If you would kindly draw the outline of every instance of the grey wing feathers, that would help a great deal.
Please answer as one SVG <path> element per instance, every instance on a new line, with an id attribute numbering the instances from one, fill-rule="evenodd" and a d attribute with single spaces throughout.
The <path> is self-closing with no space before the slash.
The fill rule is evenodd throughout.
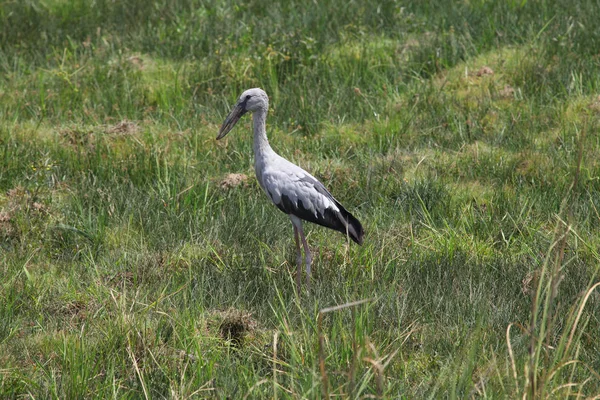
<path id="1" fill-rule="evenodd" d="M 357 219 L 343 207 L 319 181 L 305 171 L 290 163 L 296 168 L 285 171 L 271 171 L 264 175 L 263 187 L 276 206 L 282 211 L 288 214 L 292 214 L 300 218 L 338 231 L 348 236 L 358 244 L 362 244 L 364 233 L 363 227 Z"/>

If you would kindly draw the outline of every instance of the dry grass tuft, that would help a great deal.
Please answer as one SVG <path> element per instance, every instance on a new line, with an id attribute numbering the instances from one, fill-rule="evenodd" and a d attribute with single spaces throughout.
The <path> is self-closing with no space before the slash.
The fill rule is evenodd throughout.
<path id="1" fill-rule="evenodd" d="M 146 67 L 144 60 L 141 56 L 137 55 L 131 55 L 127 60 L 132 66 L 139 70 L 144 70 Z"/>
<path id="2" fill-rule="evenodd" d="M 494 72 L 491 67 L 486 66 L 481 67 L 476 73 L 477 76 L 480 77 L 486 75 L 493 75 L 494 73 Z"/>
<path id="3" fill-rule="evenodd" d="M 141 129 L 135 122 L 125 119 L 112 126 L 107 128 L 106 133 L 108 134 L 125 135 L 129 135 L 137 133 Z"/>
<path id="4" fill-rule="evenodd" d="M 592 102 L 590 103 L 589 108 L 592 111 L 596 113 L 600 113 L 600 95 L 598 95 L 596 99 Z"/>
<path id="5" fill-rule="evenodd" d="M 86 129 L 82 129 L 78 127 L 67 127 L 69 128 L 60 129 L 58 133 L 70 146 L 75 147 L 83 146 L 87 146 L 93 149 L 94 147 L 94 139 L 93 131 Z"/>
<path id="6" fill-rule="evenodd" d="M 246 185 L 249 178 L 246 174 L 233 173 L 229 173 L 220 183 L 220 187 L 224 189 L 228 189 L 236 187 L 240 185 Z"/>
<path id="7" fill-rule="evenodd" d="M 522 279 L 521 292 L 526 296 L 530 296 L 532 292 L 532 285 L 534 278 L 534 273 L 530 272 L 525 275 L 526 276 Z"/>
<path id="8" fill-rule="evenodd" d="M 4 242 L 8 242 L 18 237 L 18 230 L 14 223 L 11 219 L 10 213 L 4 211 L 0 211 L 0 241 Z"/>
<path id="9" fill-rule="evenodd" d="M 511 86 L 507 84 L 508 85 L 505 85 L 503 89 L 499 90 L 498 93 L 501 98 L 510 98 L 514 97 L 515 91 L 515 89 Z"/>
<path id="10" fill-rule="evenodd" d="M 216 313 L 216 318 L 219 323 L 218 331 L 220 336 L 225 340 L 240 348 L 243 344 L 247 334 L 254 332 L 257 328 L 258 324 L 250 312 L 245 311 L 233 308 L 230 308 L 224 311 Z"/>

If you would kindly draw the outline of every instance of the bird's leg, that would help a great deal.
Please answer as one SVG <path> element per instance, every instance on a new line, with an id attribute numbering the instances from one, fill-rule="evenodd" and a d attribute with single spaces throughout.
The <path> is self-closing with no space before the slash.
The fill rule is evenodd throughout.
<path id="1" fill-rule="evenodd" d="M 296 278 L 297 292 L 300 293 L 301 285 L 302 260 L 302 255 L 300 246 L 300 242 L 298 229 L 295 224 L 293 224 L 295 240 L 296 248 L 296 267 L 297 265 Z"/>
<path id="2" fill-rule="evenodd" d="M 311 270 L 312 256 L 310 252 L 308 244 L 302 228 L 302 226 L 300 226 L 298 230 L 299 230 L 299 234 L 302 241 L 303 246 L 305 255 L 306 271 L 307 287 L 310 292 L 310 278 Z"/>

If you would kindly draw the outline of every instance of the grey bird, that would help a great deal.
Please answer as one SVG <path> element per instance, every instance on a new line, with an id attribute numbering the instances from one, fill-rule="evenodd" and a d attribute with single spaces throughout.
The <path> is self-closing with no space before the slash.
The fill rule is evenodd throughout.
<path id="1" fill-rule="evenodd" d="M 243 92 L 222 125 L 216 139 L 221 139 L 227 135 L 244 114 L 252 111 L 254 136 L 253 147 L 255 158 L 254 168 L 258 182 L 269 198 L 278 208 L 289 216 L 293 225 L 296 247 L 296 261 L 297 265 L 296 284 L 299 292 L 301 284 L 302 256 L 300 242 L 304 248 L 307 284 L 310 289 L 310 279 L 312 256 L 303 231 L 302 220 L 312 222 L 343 233 L 359 245 L 363 243 L 364 231 L 361 223 L 336 200 L 320 181 L 304 170 L 275 153 L 268 141 L 266 133 L 266 119 L 269 103 L 267 94 L 261 88 L 253 88 Z"/>

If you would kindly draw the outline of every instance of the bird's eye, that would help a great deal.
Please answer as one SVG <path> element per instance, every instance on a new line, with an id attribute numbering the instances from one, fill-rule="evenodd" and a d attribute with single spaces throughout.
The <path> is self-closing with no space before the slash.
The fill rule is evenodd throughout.
<path id="1" fill-rule="evenodd" d="M 247 95 L 246 98 L 246 100 L 249 100 L 251 97 L 251 95 Z"/>

